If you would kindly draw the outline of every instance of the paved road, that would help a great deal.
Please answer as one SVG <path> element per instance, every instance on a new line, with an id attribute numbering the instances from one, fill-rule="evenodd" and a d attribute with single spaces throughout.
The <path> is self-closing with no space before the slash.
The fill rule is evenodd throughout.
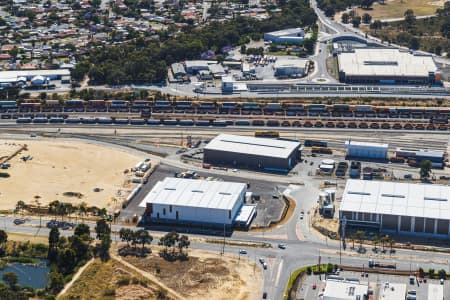
<path id="1" fill-rule="evenodd" d="M 272 244 L 272 248 L 247 248 L 249 258 L 256 261 L 262 256 L 268 263 L 269 267 L 264 273 L 264 291 L 268 292 L 269 299 L 281 299 L 284 292 L 285 286 L 291 273 L 300 266 L 317 263 L 320 254 L 322 263 L 327 263 L 362 266 L 367 264 L 369 258 L 376 255 L 370 253 L 360 255 L 348 249 L 339 254 L 339 244 L 334 241 L 324 240 L 312 233 L 308 219 L 308 212 L 314 207 L 318 191 L 315 179 L 304 176 L 303 180 L 304 186 L 289 187 L 291 196 L 296 200 L 297 206 L 291 219 L 282 226 L 264 233 L 252 232 L 235 232 L 230 239 L 248 242 L 264 242 Z M 414 252 L 406 250 L 400 250 L 394 256 L 376 254 L 377 260 L 397 263 L 398 268 L 408 270 L 411 264 L 435 269 L 448 268 L 449 254 L 420 252 Z M 39 235 L 48 235 L 49 230 L 45 228 L 39 228 L 39 219 L 30 219 L 26 224 L 17 226 L 13 224 L 13 217 L 3 216 L 0 220 L 0 228 L 10 232 Z M 238 174 L 229 173 L 228 176 L 245 177 L 251 176 L 256 179 L 263 179 L 278 182 L 289 183 L 293 178 L 282 176 L 250 173 L 241 170 Z M 215 251 L 220 254 L 223 245 L 200 242 L 204 236 L 191 234 L 195 241 L 191 244 L 193 248 Z M 95 137 L 97 142 L 105 144 L 111 143 L 118 144 L 117 138 L 113 136 L 109 128 L 109 134 Z M 159 158 L 164 163 L 185 169 L 186 165 L 169 156 L 169 158 Z M 72 128 L 72 133 L 66 137 L 75 136 L 79 138 L 86 138 L 90 135 L 83 133 L 87 128 Z M 226 252 L 238 254 L 239 247 L 228 246 L 224 247 Z M 223 172 L 211 170 L 201 170 L 211 174 L 224 175 Z M 138 145 L 128 140 L 126 144 L 118 143 L 122 147 Z M 277 248 L 278 243 L 285 243 L 288 247 L 284 250 Z M 126 226 L 118 225 L 111 226 L 115 232 Z M 301 221 L 300 214 L 302 210 L 306 212 L 305 217 Z M 62 231 L 62 235 L 71 235 L 72 231 Z M 152 231 L 152 235 L 159 236 L 161 232 Z M 92 135 L 96 130 L 105 130 L 101 128 L 90 130 Z M 117 241 L 118 236 L 114 233 L 113 240 Z M 395 138 L 393 132 L 387 135 Z M 95 224 L 90 224 L 92 230 Z"/>

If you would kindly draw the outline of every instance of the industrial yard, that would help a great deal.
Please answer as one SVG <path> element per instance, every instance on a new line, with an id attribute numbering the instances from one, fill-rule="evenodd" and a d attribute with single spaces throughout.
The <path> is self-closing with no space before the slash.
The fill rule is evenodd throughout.
<path id="1" fill-rule="evenodd" d="M 127 182 L 131 175 L 124 173 L 144 159 L 138 155 L 113 148 L 109 148 L 85 142 L 63 140 L 53 141 L 48 139 L 44 140 L 14 140 L 4 139 L 0 145 L 0 157 L 9 156 L 26 144 L 27 148 L 8 161 L 9 167 L 0 171 L 9 174 L 9 178 L 0 178 L 0 209 L 6 210 L 13 209 L 19 200 L 29 204 L 45 205 L 55 200 L 77 204 L 85 201 L 89 206 L 106 207 L 116 205 L 126 198 L 135 185 Z"/>

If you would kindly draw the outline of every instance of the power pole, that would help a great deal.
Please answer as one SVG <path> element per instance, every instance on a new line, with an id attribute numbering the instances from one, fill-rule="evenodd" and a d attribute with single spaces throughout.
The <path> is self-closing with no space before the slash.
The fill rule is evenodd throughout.
<path id="1" fill-rule="evenodd" d="M 224 255 L 225 243 L 225 224 L 224 222 L 223 233 L 223 245 L 221 254 Z"/>

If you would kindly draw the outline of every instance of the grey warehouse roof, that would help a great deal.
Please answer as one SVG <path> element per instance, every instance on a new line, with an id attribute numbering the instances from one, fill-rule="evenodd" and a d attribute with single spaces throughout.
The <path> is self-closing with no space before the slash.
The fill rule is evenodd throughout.
<path id="1" fill-rule="evenodd" d="M 278 58 L 274 65 L 275 70 L 276 69 L 283 68 L 302 68 L 302 69 L 306 68 L 306 65 L 308 61 L 307 59 L 291 58 Z"/>
<path id="2" fill-rule="evenodd" d="M 227 210 L 231 210 L 241 194 L 246 188 L 246 184 L 233 182 L 212 181 L 166 177 L 163 181 L 159 181 L 147 195 L 139 205 L 141 207 L 146 207 L 146 203 L 161 204 L 179 206 L 206 208 Z"/>
<path id="3" fill-rule="evenodd" d="M 369 213 L 419 217 L 442 219 L 446 220 L 450 219 L 450 186 L 430 184 L 405 183 L 378 181 L 353 180 L 349 179 L 347 182 L 343 195 L 340 211 L 365 212 Z"/>
<path id="4" fill-rule="evenodd" d="M 205 149 L 238 153 L 280 158 L 288 158 L 295 149 L 300 146 L 299 142 L 272 139 L 233 135 L 225 134 L 220 134 L 208 143 L 205 147 Z"/>
<path id="5" fill-rule="evenodd" d="M 430 72 L 436 72 L 437 68 L 431 56 L 424 56 L 414 55 L 407 52 L 402 52 L 397 49 L 375 49 L 365 48 L 363 49 L 355 49 L 354 52 L 342 53 L 338 55 L 339 71 L 345 72 L 346 76 L 350 75 L 359 76 L 400 76 L 423 77 L 427 77 Z"/>
<path id="6" fill-rule="evenodd" d="M 281 37 L 282 36 L 296 35 L 299 34 L 302 36 L 304 35 L 304 30 L 301 28 L 290 28 L 288 29 L 287 29 L 271 32 L 266 33 L 273 36 Z"/>

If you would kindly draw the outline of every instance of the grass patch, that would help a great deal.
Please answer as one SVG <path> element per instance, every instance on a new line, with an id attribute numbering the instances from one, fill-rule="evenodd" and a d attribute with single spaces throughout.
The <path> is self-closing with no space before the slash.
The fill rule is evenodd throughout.
<path id="1" fill-rule="evenodd" d="M 371 10 L 366 10 L 359 8 L 356 10 L 359 15 L 363 15 L 364 13 L 368 13 L 375 19 L 404 18 L 404 12 L 408 9 L 413 9 L 415 16 L 422 16 L 435 14 L 436 10 L 443 7 L 443 5 L 432 5 L 431 3 L 436 3 L 439 1 L 408 0 L 392 0 L 383 5 L 376 3 L 373 5 Z"/>
<path id="2" fill-rule="evenodd" d="M 33 235 L 18 233 L 12 232 L 8 232 L 8 241 L 25 242 L 29 241 L 31 243 L 35 243 L 48 244 L 48 237 L 46 236 L 36 235 L 38 236 Z"/>

